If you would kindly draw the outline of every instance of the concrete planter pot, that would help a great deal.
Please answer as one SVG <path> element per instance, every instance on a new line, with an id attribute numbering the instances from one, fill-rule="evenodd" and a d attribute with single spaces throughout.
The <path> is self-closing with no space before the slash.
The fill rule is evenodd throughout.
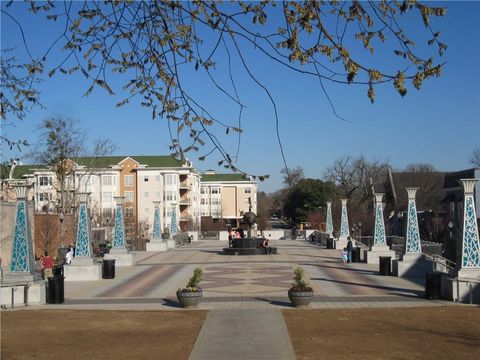
<path id="1" fill-rule="evenodd" d="M 201 300 L 203 293 L 202 291 L 188 292 L 182 292 L 180 288 L 176 293 L 177 298 L 182 307 L 187 308 L 195 308 Z"/>
<path id="2" fill-rule="evenodd" d="M 288 292 L 288 296 L 293 306 L 298 307 L 304 307 L 309 305 L 313 299 L 314 293 L 313 291 L 295 291 L 291 289 Z"/>

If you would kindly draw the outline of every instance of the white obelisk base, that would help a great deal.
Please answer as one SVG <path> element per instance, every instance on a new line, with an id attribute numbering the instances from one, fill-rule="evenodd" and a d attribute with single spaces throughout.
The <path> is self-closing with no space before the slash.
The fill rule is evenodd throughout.
<path id="1" fill-rule="evenodd" d="M 175 240 L 171 239 L 166 240 L 167 242 L 167 248 L 170 249 L 175 248 L 176 244 Z"/>
<path id="2" fill-rule="evenodd" d="M 84 257 L 76 256 L 69 265 L 64 265 L 64 271 L 65 281 L 91 281 L 100 280 L 102 277 L 102 273 L 101 264 L 96 262 L 92 258 L 88 257 Z"/>
<path id="3" fill-rule="evenodd" d="M 121 267 L 126 266 L 133 266 L 135 263 L 133 254 L 128 252 L 129 251 L 125 248 L 114 248 L 110 249 L 109 253 L 104 255 L 104 259 L 110 260 L 113 259 L 115 260 L 115 266 Z"/>
<path id="4" fill-rule="evenodd" d="M 402 260 L 392 260 L 392 275 L 400 277 L 425 277 L 425 273 L 433 271 L 433 265 L 431 261 L 426 260 L 422 253 L 411 253 L 407 254 L 404 254 Z"/>
<path id="5" fill-rule="evenodd" d="M 458 273 L 458 278 L 450 278 L 446 276 L 442 277 L 441 290 L 442 298 L 455 301 L 467 303 L 480 304 L 480 269 L 461 269 Z"/>
<path id="6" fill-rule="evenodd" d="M 167 251 L 167 244 L 165 241 L 161 240 L 155 240 L 151 239 L 146 245 L 146 251 L 151 251 L 162 252 Z"/>
<path id="7" fill-rule="evenodd" d="M 391 250 L 390 249 L 388 245 L 375 245 L 369 250 L 365 251 L 366 257 L 366 262 L 369 264 L 379 264 L 379 257 L 384 256 L 390 256 L 394 261 L 395 259 L 395 251 Z"/>
<path id="8" fill-rule="evenodd" d="M 41 276 L 38 272 L 33 274 L 25 272 L 5 272 L 4 279 L 0 292 L 0 304 L 8 307 L 12 307 L 12 298 L 13 300 L 13 306 L 28 304 L 29 305 L 36 305 L 45 304 L 46 298 L 45 281 L 41 279 Z"/>

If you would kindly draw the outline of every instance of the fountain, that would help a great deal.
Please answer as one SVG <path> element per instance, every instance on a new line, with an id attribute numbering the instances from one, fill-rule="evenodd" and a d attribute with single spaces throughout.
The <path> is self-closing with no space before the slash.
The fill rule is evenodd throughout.
<path id="1" fill-rule="evenodd" d="M 261 245 L 266 238 L 260 238 L 252 237 L 252 233 L 251 228 L 256 222 L 257 215 L 251 211 L 251 202 L 249 198 L 249 211 L 243 214 L 243 222 L 248 225 L 247 238 L 238 238 L 233 240 L 232 247 L 223 248 L 223 254 L 228 255 L 264 255 L 265 252 Z M 277 254 L 277 248 L 272 246 L 272 254 Z"/>

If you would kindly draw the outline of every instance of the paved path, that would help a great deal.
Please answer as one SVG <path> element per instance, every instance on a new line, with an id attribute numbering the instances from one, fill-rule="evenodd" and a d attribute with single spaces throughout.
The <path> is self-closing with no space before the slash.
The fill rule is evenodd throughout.
<path id="1" fill-rule="evenodd" d="M 253 359 L 276 360 L 291 360 L 296 358 L 283 317 L 279 310 L 231 309 L 233 310 L 214 310 L 210 311 L 202 327 L 196 342 L 188 360 L 236 360 Z"/>
<path id="2" fill-rule="evenodd" d="M 195 267 L 200 266 L 204 271 L 204 277 L 200 285 L 204 290 L 203 299 L 198 309 L 274 309 L 291 308 L 287 295 L 287 290 L 291 285 L 294 267 L 302 266 L 315 292 L 315 296 L 311 308 L 390 307 L 420 306 L 446 304 L 452 303 L 437 300 L 429 301 L 423 298 L 424 286 L 422 278 L 419 283 L 402 278 L 378 275 L 378 265 L 370 265 L 363 263 L 341 264 L 339 250 L 328 250 L 301 240 L 272 240 L 273 245 L 278 247 L 279 255 L 231 256 L 221 254 L 221 249 L 227 245 L 227 241 L 198 241 L 183 247 L 163 252 L 139 252 L 135 253 L 136 265 L 129 267 L 116 267 L 116 275 L 114 279 L 80 282 L 65 282 L 65 303 L 57 305 L 47 304 L 40 307 L 47 308 L 93 308 L 97 309 L 168 310 L 180 309 L 175 296 L 176 290 L 185 285 Z"/>

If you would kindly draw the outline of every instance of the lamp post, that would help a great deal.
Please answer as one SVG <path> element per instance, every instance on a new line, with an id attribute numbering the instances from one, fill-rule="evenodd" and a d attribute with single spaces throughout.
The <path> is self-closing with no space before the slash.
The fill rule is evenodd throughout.
<path id="1" fill-rule="evenodd" d="M 361 234 L 362 224 L 360 221 L 357 226 L 358 228 L 358 234 L 359 232 L 358 241 L 362 242 L 361 241 Z"/>
<path id="2" fill-rule="evenodd" d="M 63 226 L 64 216 L 63 212 L 59 214 L 60 226 L 60 248 L 63 248 Z"/>

